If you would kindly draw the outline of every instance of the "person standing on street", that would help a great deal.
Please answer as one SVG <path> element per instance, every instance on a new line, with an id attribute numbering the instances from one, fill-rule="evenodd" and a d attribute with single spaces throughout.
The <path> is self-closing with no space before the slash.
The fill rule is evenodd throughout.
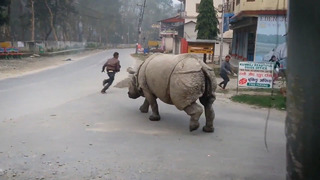
<path id="1" fill-rule="evenodd" d="M 279 75 L 279 73 L 280 63 L 275 55 L 273 55 L 269 61 L 270 62 L 274 63 L 273 79 L 273 85 L 274 85 L 276 80 L 278 79 Z"/>
<path id="2" fill-rule="evenodd" d="M 229 62 L 230 58 L 231 58 L 230 55 L 228 55 L 225 57 L 225 61 L 222 64 L 220 70 L 220 75 L 223 79 L 223 81 L 218 85 L 223 89 L 225 89 L 227 85 L 227 84 L 230 80 L 228 76 L 228 74 L 231 75 L 229 74 L 234 74 L 234 73 L 231 68 L 231 66 Z"/>
<path id="3" fill-rule="evenodd" d="M 104 94 L 106 90 L 110 87 L 114 80 L 115 74 L 120 71 L 121 66 L 120 65 L 120 61 L 118 60 L 119 56 L 119 54 L 120 53 L 116 52 L 113 54 L 113 58 L 108 59 L 106 63 L 104 64 L 102 68 L 102 72 L 104 72 L 106 67 L 106 70 L 109 77 L 109 79 L 105 79 L 103 80 L 103 84 L 104 88 L 100 92 Z"/>

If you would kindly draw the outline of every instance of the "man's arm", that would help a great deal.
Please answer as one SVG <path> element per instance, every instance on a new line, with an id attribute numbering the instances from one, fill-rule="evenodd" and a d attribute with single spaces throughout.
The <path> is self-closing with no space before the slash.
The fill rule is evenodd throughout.
<path id="1" fill-rule="evenodd" d="M 119 72 L 121 67 L 120 62 L 119 60 L 116 64 L 116 72 Z"/>
<path id="2" fill-rule="evenodd" d="M 103 65 L 101 73 L 102 72 L 104 72 L 105 68 L 107 65 L 108 61 Z"/>
<path id="3" fill-rule="evenodd" d="M 232 65 L 229 63 L 230 66 L 229 67 L 231 73 L 234 74 L 235 74 L 233 70 Z"/>

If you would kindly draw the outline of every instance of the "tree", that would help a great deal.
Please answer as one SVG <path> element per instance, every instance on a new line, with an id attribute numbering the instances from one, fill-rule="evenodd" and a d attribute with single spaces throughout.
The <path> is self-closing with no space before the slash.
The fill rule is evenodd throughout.
<path id="1" fill-rule="evenodd" d="M 10 28 L 9 24 L 10 8 L 11 1 L 9 0 L 1 0 L 0 3 L 0 24 L 1 30 L 0 37 L 0 41 L 5 40 L 9 40 L 10 36 Z"/>
<path id="2" fill-rule="evenodd" d="M 44 0 L 45 4 L 48 9 L 50 16 L 50 25 L 56 42 L 57 40 L 58 42 L 58 39 L 55 28 L 54 23 L 54 15 L 51 9 L 48 4 L 47 0 Z"/>
<path id="3" fill-rule="evenodd" d="M 8 10 L 10 9 L 10 5 L 11 1 L 9 0 L 1 0 L 0 3 L 0 26 L 5 25 L 3 24 L 8 24 L 9 22 L 9 17 L 8 13 L 9 15 Z"/>
<path id="4" fill-rule="evenodd" d="M 197 39 L 211 39 L 211 40 L 216 38 L 218 33 L 219 33 L 218 24 L 219 22 L 217 18 L 217 13 L 215 9 L 214 10 L 213 0 L 201 0 L 199 7 L 199 13 L 197 17 L 197 22 L 196 26 L 195 31 L 198 30 L 197 37 Z"/>

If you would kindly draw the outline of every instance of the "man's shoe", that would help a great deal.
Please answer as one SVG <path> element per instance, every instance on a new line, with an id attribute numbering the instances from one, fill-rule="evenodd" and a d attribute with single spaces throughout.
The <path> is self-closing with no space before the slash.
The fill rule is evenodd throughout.
<path id="1" fill-rule="evenodd" d="M 219 87 L 223 89 L 222 85 L 220 84 L 218 84 Z"/>
<path id="2" fill-rule="evenodd" d="M 107 93 L 105 91 L 101 91 L 102 95 L 103 94 Z"/>

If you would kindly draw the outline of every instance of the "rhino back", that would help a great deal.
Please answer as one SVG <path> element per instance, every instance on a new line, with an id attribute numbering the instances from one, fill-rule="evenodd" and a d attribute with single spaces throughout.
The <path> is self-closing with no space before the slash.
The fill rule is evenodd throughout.
<path id="1" fill-rule="evenodd" d="M 171 76 L 170 83 L 170 96 L 173 103 L 179 110 L 183 110 L 186 107 L 190 105 L 203 95 L 205 90 L 205 76 L 202 71 L 202 66 L 197 59 L 190 57 L 192 58 L 187 58 L 179 62 L 175 68 Z"/>
<path id="2" fill-rule="evenodd" d="M 148 63 L 145 68 L 145 79 L 147 88 L 156 96 L 165 103 L 172 104 L 172 102 L 170 96 L 168 92 L 170 76 L 175 66 L 179 61 L 179 57 L 174 55 L 160 54 L 151 59 Z"/>

